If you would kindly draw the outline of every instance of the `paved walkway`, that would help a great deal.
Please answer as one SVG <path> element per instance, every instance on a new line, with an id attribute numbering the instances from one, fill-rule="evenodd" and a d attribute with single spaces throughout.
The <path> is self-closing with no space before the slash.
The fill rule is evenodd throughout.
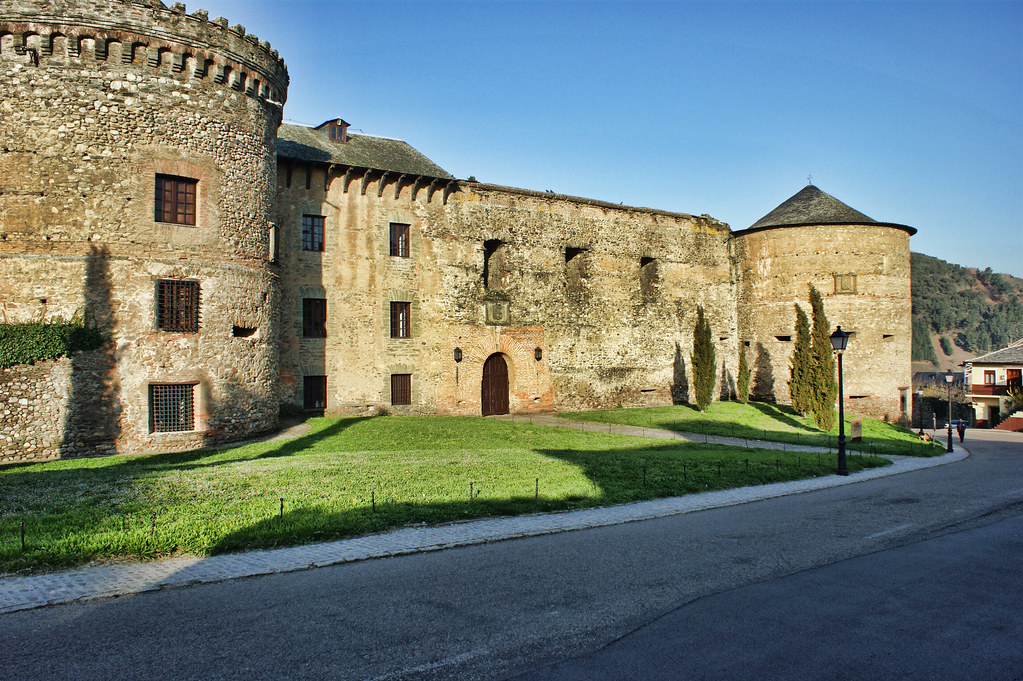
<path id="1" fill-rule="evenodd" d="M 846 477 L 832 476 L 718 491 L 592 509 L 487 519 L 433 526 L 410 527 L 371 536 L 293 547 L 199 558 L 172 558 L 149 562 L 111 564 L 36 575 L 0 578 L 0 613 L 232 579 L 301 570 L 376 558 L 424 552 L 638 521 L 739 504 L 859 482 L 962 460 L 969 452 L 958 443 L 954 453 L 932 458 L 894 457 L 892 466 L 865 470 Z M 614 433 L 703 442 L 706 436 L 615 425 Z M 549 416 L 515 417 L 510 420 L 605 431 L 607 424 L 576 422 Z M 744 438 L 708 437 L 707 442 L 747 446 Z M 749 440 L 748 446 L 782 449 L 782 444 Z M 789 451 L 821 451 L 815 448 L 786 445 Z"/>

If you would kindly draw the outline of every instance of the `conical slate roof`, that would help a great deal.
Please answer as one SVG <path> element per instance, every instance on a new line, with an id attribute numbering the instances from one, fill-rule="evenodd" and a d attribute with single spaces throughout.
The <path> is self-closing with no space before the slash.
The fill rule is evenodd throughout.
<path id="1" fill-rule="evenodd" d="M 805 187 L 752 225 L 750 229 L 795 225 L 848 224 L 872 224 L 876 221 L 843 203 L 811 184 Z"/>

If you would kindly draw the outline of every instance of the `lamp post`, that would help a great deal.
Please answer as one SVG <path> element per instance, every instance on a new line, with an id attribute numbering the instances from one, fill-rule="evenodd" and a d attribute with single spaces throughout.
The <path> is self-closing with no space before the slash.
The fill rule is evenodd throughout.
<path id="1" fill-rule="evenodd" d="M 944 379 L 948 387 L 948 402 L 947 445 L 946 452 L 950 453 L 953 452 L 951 417 L 952 417 L 952 402 L 951 398 L 952 384 L 954 379 L 954 375 L 950 369 L 944 377 Z"/>
<path id="2" fill-rule="evenodd" d="M 846 443 L 844 427 L 844 397 L 843 388 L 842 355 L 847 346 L 848 340 L 850 334 L 842 331 L 840 324 L 830 338 L 833 348 L 837 354 L 838 360 L 839 419 L 838 456 L 838 463 L 837 474 L 846 477 L 849 473 L 846 458 Z"/>

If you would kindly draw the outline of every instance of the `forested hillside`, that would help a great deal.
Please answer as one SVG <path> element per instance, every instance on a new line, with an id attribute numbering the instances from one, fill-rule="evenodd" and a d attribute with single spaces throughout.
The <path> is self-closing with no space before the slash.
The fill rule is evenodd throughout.
<path id="1" fill-rule="evenodd" d="M 1023 279 L 992 272 L 990 268 L 980 270 L 958 266 L 923 254 L 911 253 L 913 347 L 912 355 L 913 361 L 929 361 L 943 369 L 967 356 L 972 356 L 1003 347 L 1023 337 Z"/>

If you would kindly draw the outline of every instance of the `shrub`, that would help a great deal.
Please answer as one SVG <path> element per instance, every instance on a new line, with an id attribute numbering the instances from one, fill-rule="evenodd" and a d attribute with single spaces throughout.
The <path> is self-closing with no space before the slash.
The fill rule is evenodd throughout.
<path id="1" fill-rule="evenodd" d="M 76 316 L 69 320 L 54 318 L 49 321 L 20 324 L 0 324 L 0 367 L 8 367 L 20 364 L 33 364 L 39 361 L 54 360 L 77 351 L 90 350 L 100 347 L 106 340 L 106 335 L 92 325 L 87 325 L 81 316 Z"/>

